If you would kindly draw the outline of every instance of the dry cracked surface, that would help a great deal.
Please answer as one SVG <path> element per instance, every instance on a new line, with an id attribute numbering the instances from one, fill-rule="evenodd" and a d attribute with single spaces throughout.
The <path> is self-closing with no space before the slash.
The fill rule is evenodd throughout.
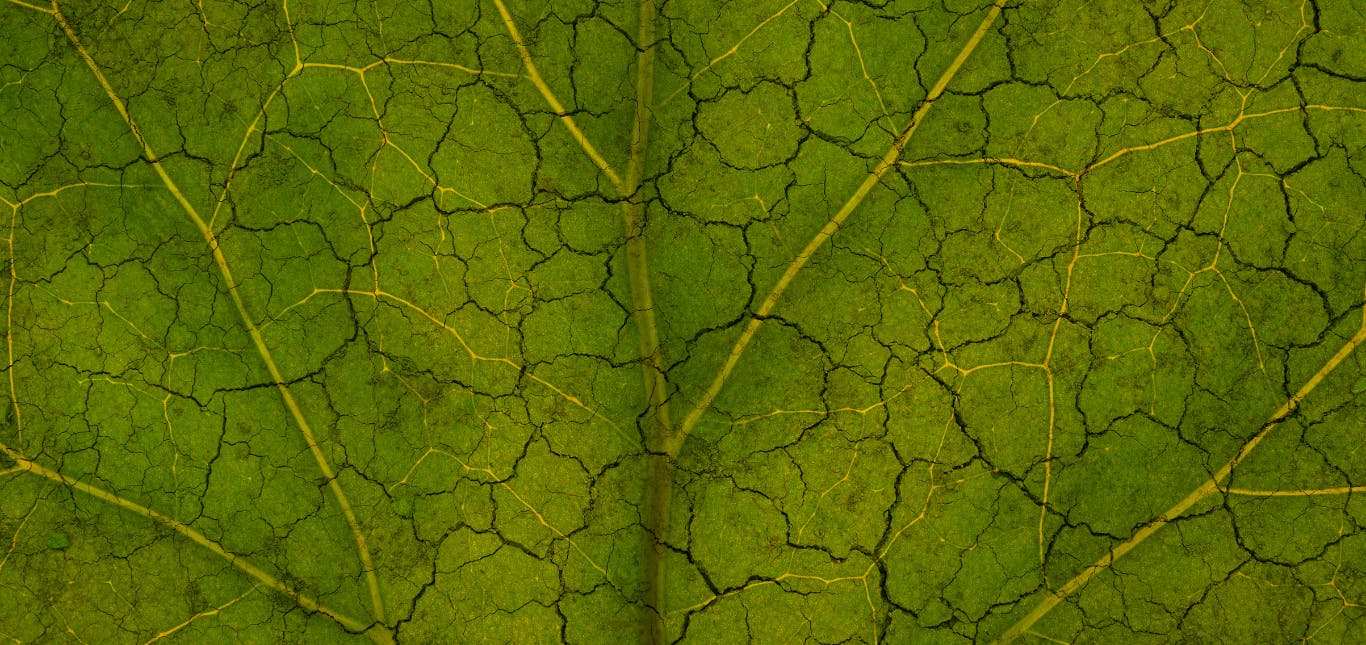
<path id="1" fill-rule="evenodd" d="M 828 0 L 609 0 L 40 2 L 0 2 L 0 253 L 4 254 L 5 410 L 0 427 L 0 642 L 820 642 L 1344 642 L 1366 633 L 1366 436 L 1366 210 L 1366 11 L 1353 0 Z"/>

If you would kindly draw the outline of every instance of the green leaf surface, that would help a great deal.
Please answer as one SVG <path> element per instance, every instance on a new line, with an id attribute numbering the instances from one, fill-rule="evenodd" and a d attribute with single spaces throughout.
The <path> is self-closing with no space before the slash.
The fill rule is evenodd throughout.
<path id="1" fill-rule="evenodd" d="M 464 0 L 453 2 L 5 2 L 0 7 L 0 247 L 6 257 L 4 418 L 0 424 L 0 642 L 570 643 L 1353 642 L 1366 633 L 1366 463 L 1361 454 L 1366 397 L 1366 12 L 1354 0 L 961 1 L 881 0 Z"/>

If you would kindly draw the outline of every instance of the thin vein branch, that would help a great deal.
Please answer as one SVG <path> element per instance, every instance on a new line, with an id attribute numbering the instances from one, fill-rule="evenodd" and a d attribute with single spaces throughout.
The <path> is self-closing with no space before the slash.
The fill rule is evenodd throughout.
<path id="1" fill-rule="evenodd" d="M 726 384 L 736 365 L 765 319 L 773 310 L 798 273 L 831 237 L 881 180 L 884 174 L 897 163 L 904 149 L 931 108 L 998 18 L 1006 0 L 997 0 L 955 58 L 937 81 L 914 114 L 906 129 L 862 183 L 835 214 L 806 245 L 790 264 L 753 314 L 730 351 L 723 365 L 704 394 L 680 424 L 674 443 L 680 445 Z"/>
<path id="2" fill-rule="evenodd" d="M 502 0 L 493 0 L 526 68 L 528 77 L 544 98 L 553 111 L 600 170 L 618 190 L 623 190 L 623 181 L 578 126 L 572 116 L 568 113 L 540 74 L 509 11 Z"/>
<path id="3" fill-rule="evenodd" d="M 90 70 L 140 145 L 143 155 L 158 175 L 167 189 L 201 233 L 208 246 L 236 309 L 286 407 L 302 434 L 346 520 L 355 541 L 369 591 L 373 615 L 378 623 L 385 624 L 383 604 L 371 555 L 357 517 L 329 461 L 323 453 L 310 425 L 288 387 L 262 335 L 242 298 L 231 269 L 214 232 L 170 176 L 147 141 L 122 100 L 54 2 L 52 7 L 54 17 L 77 53 Z"/>
<path id="4" fill-rule="evenodd" d="M 1354 335 L 1265 422 L 1259 432 L 1246 442 L 1230 460 L 1212 476 L 1184 498 L 1137 531 L 1134 535 L 1113 548 L 1105 555 L 1055 591 L 1048 592 L 1035 608 L 1019 620 L 997 639 L 996 643 L 1009 643 L 1023 635 L 1060 603 L 1107 569 L 1116 561 L 1141 544 L 1159 530 L 1182 516 L 1194 506 L 1220 491 L 1222 483 L 1229 478 L 1235 468 L 1253 452 L 1256 448 L 1310 393 L 1366 340 L 1366 303 L 1363 303 L 1363 321 Z"/>

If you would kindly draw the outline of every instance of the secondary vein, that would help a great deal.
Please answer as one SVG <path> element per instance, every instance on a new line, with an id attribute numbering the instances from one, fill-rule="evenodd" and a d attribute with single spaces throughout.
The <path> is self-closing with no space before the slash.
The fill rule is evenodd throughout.
<path id="1" fill-rule="evenodd" d="M 680 444 L 708 409 L 721 391 L 764 320 L 773 310 L 798 273 L 839 228 L 881 180 L 884 174 L 897 163 L 902 153 L 930 109 L 1000 15 L 1006 0 L 997 0 L 975 31 L 921 103 L 906 129 L 862 183 L 835 214 L 806 245 L 790 264 L 753 314 L 730 351 L 723 365 L 702 397 L 680 424 L 674 443 Z"/>

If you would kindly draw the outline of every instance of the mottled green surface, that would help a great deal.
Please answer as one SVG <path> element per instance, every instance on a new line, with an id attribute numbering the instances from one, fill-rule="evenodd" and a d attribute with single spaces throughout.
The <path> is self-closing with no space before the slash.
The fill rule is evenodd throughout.
<path id="1" fill-rule="evenodd" d="M 1366 348 L 1366 52 L 1366 9 L 1356 0 L 977 0 L 646 0 L 558 0 L 77 2 L 0 2 L 0 246 L 6 361 L 0 447 L 0 643 L 455 642 L 935 643 L 984 642 L 1353 642 L 1366 636 Z"/>

